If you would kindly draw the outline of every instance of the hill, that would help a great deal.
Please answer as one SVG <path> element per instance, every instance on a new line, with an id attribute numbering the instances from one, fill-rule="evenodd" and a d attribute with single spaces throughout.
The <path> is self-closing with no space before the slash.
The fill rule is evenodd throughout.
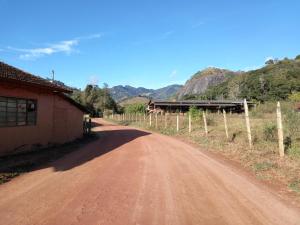
<path id="1" fill-rule="evenodd" d="M 120 102 L 119 101 L 119 105 L 123 107 L 127 105 L 130 105 L 139 103 L 146 104 L 148 103 L 150 99 L 146 97 L 138 96 L 137 97 L 133 97 L 123 100 Z"/>
<path id="2" fill-rule="evenodd" d="M 121 85 L 115 86 L 109 89 L 110 93 L 115 100 L 115 101 L 120 102 L 126 99 L 139 96 L 142 96 L 155 99 L 168 99 L 175 95 L 177 92 L 182 86 L 183 85 L 178 85 L 174 84 L 176 85 L 170 85 L 166 87 L 158 89 L 148 89 L 141 87 L 136 88 L 128 85 L 124 86 Z"/>
<path id="3" fill-rule="evenodd" d="M 198 72 L 191 77 L 179 91 L 176 98 L 181 99 L 188 97 L 186 96 L 203 94 L 207 89 L 211 87 L 219 84 L 222 83 L 230 78 L 235 76 L 236 75 L 240 74 L 240 72 L 235 72 L 228 70 L 210 67 L 204 70 Z"/>
<path id="4" fill-rule="evenodd" d="M 208 99 L 240 99 L 245 98 L 261 102 L 287 99 L 293 92 L 300 92 L 300 58 L 299 56 L 294 59 L 272 60 L 268 62 L 265 66 L 260 69 L 255 70 L 243 73 L 239 76 L 233 76 L 221 83 L 209 88 L 204 92 L 194 96 L 195 98 Z"/>

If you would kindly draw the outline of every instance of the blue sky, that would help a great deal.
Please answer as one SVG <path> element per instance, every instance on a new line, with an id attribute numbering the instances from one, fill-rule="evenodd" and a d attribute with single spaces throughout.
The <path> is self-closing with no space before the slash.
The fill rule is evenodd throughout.
<path id="1" fill-rule="evenodd" d="M 184 83 L 191 75 L 200 70 L 210 66 L 220 67 L 235 70 L 248 70 L 262 66 L 268 57 L 280 58 L 287 57 L 293 58 L 300 53 L 300 1 L 282 0 L 185 0 L 136 0 L 117 1 L 67 0 L 36 1 L 30 0 L 0 0 L 0 23 L 1 27 L 0 44 L 0 60 L 42 77 L 50 76 L 50 71 L 54 68 L 57 79 L 62 81 L 69 85 L 82 88 L 89 82 L 101 84 L 105 82 L 110 86 L 121 85 L 143 86 L 149 88 L 156 88 L 175 83 Z"/>

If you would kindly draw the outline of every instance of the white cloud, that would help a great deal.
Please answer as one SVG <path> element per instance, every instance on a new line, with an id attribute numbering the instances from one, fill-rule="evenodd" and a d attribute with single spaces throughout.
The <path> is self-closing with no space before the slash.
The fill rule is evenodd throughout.
<path id="1" fill-rule="evenodd" d="M 98 85 L 99 81 L 99 77 L 97 75 L 93 75 L 89 77 L 88 85 L 89 84 L 94 85 Z"/>
<path id="2" fill-rule="evenodd" d="M 64 53 L 68 55 L 76 51 L 74 47 L 78 45 L 80 45 L 79 44 L 81 40 L 85 40 L 94 39 L 102 37 L 102 35 L 100 34 L 93 34 L 93 35 L 78 37 L 73 39 L 61 41 L 56 43 L 48 44 L 47 43 L 46 47 L 36 48 L 27 49 L 11 47 L 7 47 L 7 49 L 20 53 L 19 58 L 25 60 L 34 60 L 41 57 L 54 54 L 57 53 Z"/>
<path id="3" fill-rule="evenodd" d="M 174 78 L 177 74 L 177 70 L 173 70 L 169 75 L 170 78 Z"/>

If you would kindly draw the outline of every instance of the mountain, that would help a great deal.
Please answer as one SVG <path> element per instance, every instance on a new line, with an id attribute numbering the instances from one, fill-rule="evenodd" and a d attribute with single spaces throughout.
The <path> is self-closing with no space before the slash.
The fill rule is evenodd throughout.
<path id="1" fill-rule="evenodd" d="M 131 97 L 127 99 L 123 100 L 119 102 L 119 105 L 125 107 L 123 106 L 135 104 L 139 103 L 146 104 L 148 103 L 150 99 L 148 97 L 144 97 L 139 96 L 135 97 Z"/>
<path id="2" fill-rule="evenodd" d="M 298 56 L 294 59 L 290 59 L 286 58 L 282 60 L 269 60 L 265 66 L 259 69 L 241 73 L 237 76 L 230 76 L 222 82 L 206 89 L 206 91 L 189 97 L 196 99 L 242 99 L 244 98 L 260 102 L 283 100 L 290 98 L 294 93 L 300 93 L 300 56 Z"/>
<path id="3" fill-rule="evenodd" d="M 208 88 L 219 84 L 225 81 L 231 77 L 233 77 L 241 73 L 239 72 L 235 72 L 228 70 L 211 67 L 210 67 L 206 69 L 198 72 L 191 77 L 179 91 L 177 95 L 178 100 L 179 99 L 183 99 L 185 97 L 192 95 L 199 95 L 204 93 Z"/>
<path id="4" fill-rule="evenodd" d="M 149 96 L 153 99 L 160 100 L 169 99 L 175 96 L 179 90 L 183 87 L 182 85 L 178 85 L 174 84 L 176 85 L 170 85 L 163 88 L 158 89 L 154 91 L 154 93 Z"/>
<path id="5" fill-rule="evenodd" d="M 142 96 L 155 99 L 168 99 L 176 94 L 178 90 L 182 87 L 182 85 L 178 85 L 174 84 L 176 85 L 170 85 L 166 87 L 158 89 L 148 89 L 141 87 L 136 88 L 128 85 L 124 86 L 121 85 L 115 86 L 109 89 L 110 93 L 115 100 L 115 101 L 119 102 L 133 97 Z"/>

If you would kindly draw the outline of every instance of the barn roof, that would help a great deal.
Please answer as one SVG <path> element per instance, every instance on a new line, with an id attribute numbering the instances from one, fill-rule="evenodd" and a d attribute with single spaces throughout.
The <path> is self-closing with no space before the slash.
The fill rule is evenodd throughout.
<path id="1" fill-rule="evenodd" d="M 30 86 L 33 86 L 45 89 L 63 93 L 72 93 L 72 90 L 64 86 L 53 83 L 45 79 L 38 76 L 33 75 L 20 69 L 14 67 L 0 61 L 0 80 L 4 80 L 9 82 L 18 83 Z"/>
<path id="2" fill-rule="evenodd" d="M 232 106 L 243 105 L 243 100 L 192 100 L 174 101 L 155 100 L 150 100 L 152 101 L 149 101 L 148 105 L 152 105 L 153 104 L 159 106 L 166 106 L 164 105 L 173 106 Z M 247 104 L 252 104 L 251 102 Z"/>

